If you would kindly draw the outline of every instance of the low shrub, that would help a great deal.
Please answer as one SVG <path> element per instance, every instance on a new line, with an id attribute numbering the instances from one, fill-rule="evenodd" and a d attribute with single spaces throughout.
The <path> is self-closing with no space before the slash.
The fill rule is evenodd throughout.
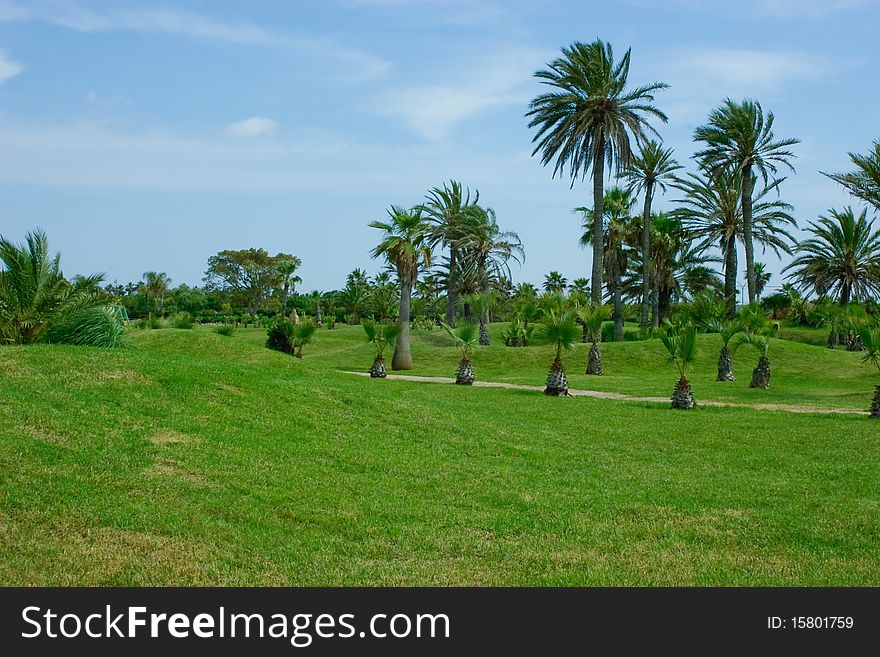
<path id="1" fill-rule="evenodd" d="M 192 329 L 194 325 L 194 321 L 189 312 L 182 311 L 173 315 L 170 320 L 172 327 L 179 329 Z"/>
<path id="2" fill-rule="evenodd" d="M 214 332 L 218 334 L 223 336 L 230 337 L 234 335 L 238 329 L 233 325 L 221 325 L 214 328 Z"/>

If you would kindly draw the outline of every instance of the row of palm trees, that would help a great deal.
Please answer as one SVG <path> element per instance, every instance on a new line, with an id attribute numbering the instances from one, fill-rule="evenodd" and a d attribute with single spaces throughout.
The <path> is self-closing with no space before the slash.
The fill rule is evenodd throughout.
<path id="1" fill-rule="evenodd" d="M 523 262 L 524 250 L 519 236 L 515 232 L 501 230 L 493 209 L 479 205 L 479 191 L 473 194 L 458 181 L 451 181 L 428 191 L 424 203 L 409 208 L 393 205 L 388 208 L 386 220 L 371 222 L 370 226 L 382 231 L 381 241 L 370 251 L 373 258 L 383 257 L 396 274 L 399 286 L 399 319 L 400 329 L 392 359 L 392 370 L 413 369 L 409 339 L 412 294 L 420 273 L 430 270 L 434 262 L 434 249 L 448 249 L 449 256 L 440 261 L 435 279 L 447 292 L 446 324 L 455 327 L 455 310 L 460 292 L 467 292 L 466 316 L 474 305 L 479 317 L 479 342 L 488 345 L 490 311 L 495 299 L 494 288 L 511 279 L 510 262 Z"/>

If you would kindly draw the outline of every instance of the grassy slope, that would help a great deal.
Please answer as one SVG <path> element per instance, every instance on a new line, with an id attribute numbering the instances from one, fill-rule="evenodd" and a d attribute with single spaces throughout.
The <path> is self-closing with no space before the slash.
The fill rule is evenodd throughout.
<path id="1" fill-rule="evenodd" d="M 355 328 L 321 333 L 303 362 L 263 349 L 260 331 L 243 331 L 229 339 L 204 331 L 165 330 L 133 333 L 134 348 L 114 351 L 51 346 L 0 349 L 0 584 L 15 584 L 880 584 L 880 427 L 860 416 L 827 416 L 706 407 L 690 413 L 674 412 L 659 405 L 578 398 L 551 399 L 527 392 L 361 379 L 333 371 L 368 367 L 371 356 Z M 853 355 L 780 342 L 773 346 L 775 395 L 810 396 L 809 403 L 863 406 L 873 380 Z M 607 367 L 629 372 L 588 379 L 575 375 L 573 385 L 662 395 L 675 380 L 650 343 L 605 346 Z M 541 384 L 548 364 L 548 347 L 515 350 L 492 347 L 475 356 L 479 377 Z M 418 337 L 416 374 L 451 374 L 456 353 L 435 333 Z M 708 378 L 713 359 L 705 354 L 695 377 L 698 396 L 722 395 Z M 805 372 L 813 362 L 836 365 L 827 382 Z M 801 375 L 805 393 L 788 390 L 786 378 Z M 751 399 L 744 380 L 724 394 Z M 810 392 L 828 389 L 841 393 L 817 401 Z M 742 380 L 750 359 L 736 362 Z M 849 371 L 851 384 L 834 382 Z"/>

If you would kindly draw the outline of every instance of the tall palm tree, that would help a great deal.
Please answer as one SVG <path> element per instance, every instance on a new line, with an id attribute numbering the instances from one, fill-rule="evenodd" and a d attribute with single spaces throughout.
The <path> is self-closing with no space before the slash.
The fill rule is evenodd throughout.
<path id="1" fill-rule="evenodd" d="M 856 170 L 848 173 L 832 174 L 823 173 L 843 186 L 854 196 L 872 205 L 876 211 L 880 211 L 880 140 L 874 140 L 873 149 L 866 156 L 855 153 L 848 153 L 851 161 L 856 166 Z"/>
<path id="2" fill-rule="evenodd" d="M 433 225 L 430 231 L 428 243 L 432 248 L 441 245 L 449 249 L 447 292 L 446 323 L 454 327 L 455 323 L 455 309 L 459 287 L 456 278 L 460 268 L 458 261 L 462 242 L 471 235 L 470 226 L 474 217 L 473 206 L 479 202 L 479 192 L 476 191 L 472 200 L 469 188 L 464 188 L 459 181 L 452 180 L 440 187 L 435 187 L 427 193 L 425 203 L 421 206 Z"/>
<path id="3" fill-rule="evenodd" d="M 557 271 L 552 271 L 545 275 L 544 282 L 542 286 L 545 292 L 552 294 L 563 293 L 568 286 L 568 280 Z"/>
<path id="4" fill-rule="evenodd" d="M 579 293 L 585 294 L 589 293 L 590 282 L 588 278 L 580 277 L 573 280 L 571 284 L 571 289 Z"/>
<path id="5" fill-rule="evenodd" d="M 850 206 L 841 211 L 833 209 L 829 210 L 830 217 L 821 216 L 817 222 L 811 222 L 807 230 L 813 237 L 799 243 L 795 250 L 796 257 L 783 271 L 793 270 L 788 276 L 800 290 L 813 289 L 822 293 L 836 294 L 840 305 L 844 306 L 854 299 L 863 300 L 880 292 L 880 230 L 874 230 L 874 221 L 868 221 L 865 209 L 857 218 Z"/>
<path id="6" fill-rule="evenodd" d="M 713 170 L 736 169 L 741 175 L 741 199 L 743 222 L 743 239 L 746 257 L 746 271 L 750 303 L 757 301 L 754 265 L 752 195 L 756 169 L 766 184 L 770 175 L 777 173 L 777 165 L 783 165 L 794 171 L 791 161 L 795 156 L 789 147 L 799 143 L 800 139 L 792 138 L 774 140 L 773 128 L 774 116 L 770 111 L 765 117 L 760 103 L 750 98 L 739 103 L 727 98 L 722 105 L 711 112 L 707 124 L 696 128 L 693 139 L 706 143 L 706 147 L 694 156 L 708 163 Z"/>
<path id="7" fill-rule="evenodd" d="M 282 287 L 281 311 L 285 314 L 288 301 L 295 288 L 295 284 L 303 282 L 300 276 L 294 275 L 297 269 L 301 266 L 302 262 L 300 258 L 296 256 L 291 256 L 283 259 L 277 266 L 277 272 L 281 279 Z"/>
<path id="8" fill-rule="evenodd" d="M 756 296 L 759 300 L 766 286 L 772 277 L 772 273 L 766 270 L 766 263 L 756 262 L 754 264 L 756 291 Z"/>
<path id="9" fill-rule="evenodd" d="M 598 39 L 590 44 L 576 42 L 562 49 L 561 56 L 548 63 L 548 68 L 535 73 L 535 77 L 553 89 L 534 97 L 525 116 L 530 117 L 529 127 L 538 129 L 532 141 L 535 146 L 532 155 L 541 154 L 541 161 L 544 166 L 554 161 L 553 176 L 567 174 L 571 179 L 571 185 L 591 171 L 593 180 L 593 210 L 596 217 L 603 217 L 604 179 L 605 167 L 627 168 L 632 157 L 632 142 L 642 143 L 650 132 L 657 133 L 648 122 L 648 117 L 667 122 L 667 116 L 653 105 L 654 93 L 669 86 L 664 83 L 656 82 L 632 88 L 627 87 L 631 54 L 629 48 L 619 62 L 615 62 L 612 46 Z M 594 305 L 601 304 L 604 267 L 602 221 L 594 225 L 591 299 Z"/>
<path id="10" fill-rule="evenodd" d="M 99 288 L 104 275 L 81 276 L 69 281 L 65 279 L 60 267 L 60 254 L 50 255 L 46 233 L 38 229 L 26 235 L 25 244 L 17 245 L 0 236 L 0 262 L 4 266 L 0 272 L 0 342 L 27 344 L 42 340 L 50 328 L 81 311 L 105 305 L 108 297 Z"/>
<path id="11" fill-rule="evenodd" d="M 605 279 L 613 298 L 615 327 L 614 341 L 623 341 L 624 331 L 622 296 L 622 279 L 627 270 L 628 258 L 627 246 L 631 242 L 635 227 L 631 215 L 636 199 L 630 190 L 614 186 L 605 195 L 603 206 L 605 227 L 602 232 L 604 236 L 603 259 L 605 266 Z M 591 245 L 596 232 L 593 212 L 590 208 L 580 207 L 574 210 L 583 214 L 583 232 L 579 242 L 582 247 Z"/>
<path id="12" fill-rule="evenodd" d="M 675 171 L 682 168 L 674 158 L 672 148 L 665 149 L 655 139 L 641 145 L 639 154 L 635 156 L 625 174 L 630 182 L 630 190 L 636 193 L 644 192 L 644 202 L 641 237 L 642 261 L 642 292 L 640 326 L 644 328 L 649 327 L 650 289 L 650 248 L 651 212 L 654 193 L 658 188 L 665 193 L 666 183 L 675 180 Z"/>
<path id="13" fill-rule="evenodd" d="M 390 265 L 396 269 L 400 286 L 399 318 L 400 330 L 392 360 L 392 370 L 410 370 L 413 366 L 410 345 L 410 313 L 412 290 L 421 268 L 431 265 L 430 227 L 420 208 L 407 209 L 392 205 L 387 211 L 388 221 L 373 221 L 369 226 L 383 231 L 382 239 L 371 252 L 373 258 L 384 256 Z"/>
<path id="14" fill-rule="evenodd" d="M 670 214 L 681 220 L 685 230 L 697 244 L 697 249 L 702 253 L 716 246 L 721 250 L 724 275 L 724 293 L 728 317 L 734 317 L 736 310 L 737 275 L 738 266 L 736 241 L 745 244 L 741 192 L 742 178 L 737 170 L 712 170 L 704 165 L 698 174 L 690 173 L 685 179 L 677 179 L 675 185 L 685 195 L 675 201 L 681 206 Z M 790 255 L 794 237 L 786 230 L 786 226 L 797 226 L 792 214 L 792 206 L 778 198 L 779 187 L 786 178 L 779 178 L 762 188 L 752 199 L 752 240 L 762 246 L 763 250 L 771 249 L 778 257 L 781 251 Z M 767 198 L 774 191 L 777 197 Z"/>
<path id="15" fill-rule="evenodd" d="M 492 294 L 493 288 L 511 277 L 510 260 L 520 263 L 524 262 L 525 256 L 521 240 L 514 231 L 502 231 L 498 225 L 494 211 L 490 208 L 483 208 L 475 204 L 471 208 L 470 234 L 462 240 L 460 258 L 464 271 L 464 278 L 475 280 L 467 286 L 476 290 L 479 301 L 480 345 L 489 345 L 488 321 L 490 309 L 497 300 L 497 296 Z"/>
<path id="16" fill-rule="evenodd" d="M 143 274 L 145 295 L 152 302 L 155 312 L 160 315 L 164 312 L 164 297 L 170 285 L 171 280 L 166 273 L 160 272 L 148 271 Z"/>

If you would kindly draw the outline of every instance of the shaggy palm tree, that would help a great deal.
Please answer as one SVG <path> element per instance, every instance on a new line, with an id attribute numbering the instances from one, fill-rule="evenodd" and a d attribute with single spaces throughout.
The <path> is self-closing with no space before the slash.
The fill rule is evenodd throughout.
<path id="1" fill-rule="evenodd" d="M 675 202 L 681 205 L 671 214 L 681 220 L 683 227 L 695 242 L 700 253 L 717 246 L 721 250 L 724 276 L 724 293 L 728 316 L 732 318 L 736 310 L 737 276 L 737 241 L 744 242 L 741 196 L 741 177 L 737 171 L 711 171 L 704 165 L 698 174 L 689 174 L 686 179 L 678 179 L 675 186 L 686 194 Z M 796 227 L 791 205 L 778 198 L 779 187 L 786 178 L 780 178 L 763 187 L 759 193 L 752 195 L 752 239 L 766 249 L 770 249 L 780 258 L 782 253 L 791 254 L 790 244 L 795 242 L 794 237 L 785 229 L 786 225 Z M 777 198 L 767 198 L 772 192 L 776 192 Z"/>
<path id="2" fill-rule="evenodd" d="M 754 263 L 756 297 L 760 299 L 766 286 L 772 277 L 772 273 L 766 270 L 766 263 L 758 262 Z"/>
<path id="3" fill-rule="evenodd" d="M 462 357 L 458 365 L 455 384 L 463 385 L 472 385 L 475 379 L 474 371 L 469 356 L 471 351 L 477 343 L 479 336 L 479 331 L 475 323 L 466 321 L 454 328 L 445 323 L 441 323 L 443 327 L 452 338 L 461 352 Z"/>
<path id="4" fill-rule="evenodd" d="M 874 365 L 880 373 L 880 327 L 876 326 L 870 327 L 864 326 L 859 329 L 859 334 L 862 342 L 865 348 L 865 352 L 862 361 Z M 870 418 L 880 419 L 880 385 L 876 385 L 873 398 L 870 409 Z"/>
<path id="5" fill-rule="evenodd" d="M 696 327 L 691 324 L 676 326 L 667 323 L 666 329 L 660 332 L 660 339 L 667 351 L 668 357 L 668 363 L 676 365 L 680 373 L 680 377 L 674 389 L 672 397 L 672 409 L 692 410 L 696 405 L 691 384 L 687 378 L 687 367 L 696 360 L 697 340 Z"/>
<path id="6" fill-rule="evenodd" d="M 311 342 L 318 327 L 310 320 L 303 320 L 295 324 L 288 317 L 278 316 L 267 329 L 267 341 L 266 346 L 272 349 L 295 355 L 299 359 L 303 359 L 302 350 L 305 345 Z"/>
<path id="7" fill-rule="evenodd" d="M 317 326 L 309 320 L 300 322 L 294 326 L 291 338 L 291 345 L 294 351 L 295 357 L 299 359 L 303 358 L 302 350 L 305 345 L 311 343 L 313 337 L 317 330 Z"/>
<path id="8" fill-rule="evenodd" d="M 717 366 L 717 381 L 733 382 L 735 378 L 732 368 L 732 362 L 730 350 L 730 344 L 732 339 L 744 330 L 744 325 L 738 321 L 713 319 L 704 323 L 707 330 L 718 334 L 721 339 L 722 343 L 719 354 L 719 358 Z"/>
<path id="9" fill-rule="evenodd" d="M 588 356 L 588 362 L 585 374 L 590 375 L 603 375 L 603 368 L 600 349 L 599 345 L 602 337 L 602 324 L 610 317 L 611 312 L 607 305 L 586 307 L 578 309 L 578 317 L 583 325 L 585 334 L 588 334 L 592 344 Z"/>
<path id="10" fill-rule="evenodd" d="M 145 295 L 151 302 L 154 310 L 158 315 L 162 315 L 164 310 L 164 297 L 171 283 L 171 279 L 163 272 L 148 271 L 143 274 L 144 283 L 143 287 Z"/>
<path id="11" fill-rule="evenodd" d="M 666 183 L 675 179 L 675 171 L 682 168 L 673 157 L 671 148 L 664 149 L 658 141 L 651 140 L 641 145 L 639 154 L 635 156 L 625 173 L 630 182 L 630 191 L 637 193 L 644 193 L 644 202 L 641 232 L 642 268 L 642 293 L 640 327 L 649 328 L 650 292 L 650 244 L 652 200 L 656 189 L 666 192 Z"/>
<path id="12" fill-rule="evenodd" d="M 103 274 L 77 278 L 70 282 L 64 278 L 60 268 L 60 253 L 50 257 L 47 235 L 42 231 L 36 230 L 26 235 L 25 244 L 17 245 L 0 236 L 0 260 L 4 268 L 0 273 L 0 342 L 25 344 L 40 342 L 53 325 L 61 323 L 80 311 L 105 305 L 108 297 L 98 287 L 103 280 Z"/>
<path id="13" fill-rule="evenodd" d="M 413 368 L 409 337 L 410 331 L 410 313 L 412 290 L 420 270 L 424 267 L 430 267 L 431 257 L 429 225 L 425 219 L 420 208 L 407 209 L 397 206 L 391 206 L 388 210 L 388 222 L 374 221 L 369 226 L 383 231 L 382 241 L 370 252 L 373 258 L 384 256 L 390 265 L 396 269 L 400 286 L 399 318 L 400 330 L 392 360 L 392 370 L 408 370 Z"/>
<path id="14" fill-rule="evenodd" d="M 788 277 L 793 279 L 797 288 L 803 290 L 814 290 L 836 295 L 841 306 L 845 306 L 853 299 L 865 299 L 880 292 L 880 230 L 874 230 L 874 221 L 868 221 L 865 210 L 856 218 L 851 207 L 841 211 L 829 210 L 830 217 L 821 217 L 806 229 L 813 237 L 799 243 L 795 251 L 796 258 L 782 271 L 792 270 Z"/>
<path id="15" fill-rule="evenodd" d="M 540 334 L 555 348 L 555 357 L 548 375 L 544 394 L 550 396 L 569 396 L 569 388 L 564 365 L 561 359 L 561 351 L 575 349 L 579 335 L 579 330 L 572 311 L 559 312 L 549 310 L 539 327 Z"/>
<path id="16" fill-rule="evenodd" d="M 832 174 L 823 173 L 843 186 L 855 197 L 864 201 L 873 206 L 876 210 L 880 211 L 880 140 L 875 140 L 873 144 L 873 150 L 866 155 L 862 155 L 855 153 L 848 153 L 852 163 L 856 166 L 856 170 L 850 173 Z"/>
<path id="17" fill-rule="evenodd" d="M 281 288 L 282 295 L 281 304 L 281 312 L 285 314 L 289 297 L 294 291 L 296 284 L 302 282 L 302 278 L 295 274 L 296 270 L 301 266 L 302 262 L 300 258 L 296 256 L 291 256 L 283 259 L 278 265 L 276 269 L 282 283 Z"/>
<path id="18" fill-rule="evenodd" d="M 706 147 L 694 155 L 708 164 L 713 171 L 737 170 L 741 178 L 741 200 L 743 224 L 743 239 L 746 257 L 746 270 L 750 303 L 757 301 L 754 263 L 752 195 L 756 169 L 766 184 L 770 175 L 776 175 L 778 165 L 783 165 L 794 171 L 791 161 L 795 156 L 788 148 L 800 142 L 797 138 L 774 140 L 773 128 L 774 114 L 767 111 L 766 118 L 759 102 L 752 100 L 745 100 L 739 103 L 727 98 L 720 107 L 711 112 L 707 124 L 695 130 L 694 139 L 705 143 Z"/>
<path id="19" fill-rule="evenodd" d="M 770 345 L 770 340 L 768 336 L 760 333 L 746 332 L 741 332 L 735 336 L 732 342 L 733 346 L 733 352 L 736 352 L 740 346 L 745 345 L 751 346 L 757 350 L 759 354 L 759 360 L 753 372 L 749 387 L 766 389 L 770 388 L 771 370 L 768 354 Z"/>
<path id="20" fill-rule="evenodd" d="M 568 174 L 572 185 L 591 171 L 593 182 L 593 209 L 595 217 L 603 217 L 603 186 L 606 166 L 616 165 L 618 171 L 627 168 L 632 158 L 632 142 L 640 143 L 647 139 L 647 132 L 657 133 L 648 123 L 648 117 L 667 122 L 667 116 L 653 105 L 654 93 L 667 87 L 665 83 L 656 82 L 633 88 L 627 86 L 631 55 L 629 48 L 617 63 L 611 45 L 598 39 L 590 44 L 577 42 L 562 48 L 561 56 L 549 63 L 547 69 L 536 72 L 535 76 L 552 90 L 534 97 L 525 116 L 530 117 L 529 128 L 538 128 L 532 141 L 535 145 L 532 155 L 541 154 L 541 163 L 546 166 L 554 161 L 553 176 Z M 593 243 L 592 283 L 591 300 L 594 305 L 601 305 L 604 267 L 603 258 L 603 222 L 596 222 Z"/>
<path id="21" fill-rule="evenodd" d="M 454 327 L 455 322 L 455 309 L 458 292 L 458 283 L 456 279 L 459 268 L 458 262 L 461 246 L 472 234 L 471 226 L 474 218 L 472 212 L 473 206 L 479 202 L 479 192 L 476 191 L 472 200 L 469 189 L 464 188 L 460 182 L 451 180 L 440 187 L 435 187 L 428 192 L 422 208 L 432 224 L 427 241 L 432 248 L 438 245 L 446 246 L 450 252 L 448 265 L 446 322 Z"/>
<path id="22" fill-rule="evenodd" d="M 603 256 L 605 267 L 605 279 L 614 302 L 614 312 L 613 317 L 615 322 L 614 341 L 623 341 L 624 329 L 622 291 L 622 279 L 628 269 L 628 246 L 633 240 L 636 230 L 631 213 L 636 201 L 631 191 L 614 186 L 606 194 L 603 202 L 605 230 L 603 230 L 604 238 Z M 574 210 L 583 214 L 583 232 L 579 242 L 582 247 L 591 245 L 595 234 L 594 217 L 592 210 L 585 207 L 579 207 Z"/>
<path id="23" fill-rule="evenodd" d="M 545 275 L 544 282 L 542 286 L 545 292 L 552 294 L 563 293 L 568 286 L 568 280 L 557 271 L 552 271 Z"/>
<path id="24" fill-rule="evenodd" d="M 384 358 L 385 349 L 398 338 L 400 332 L 400 328 L 399 324 L 380 324 L 371 319 L 364 319 L 361 324 L 366 335 L 367 341 L 373 345 L 376 350 L 376 355 L 369 371 L 371 378 L 385 378 L 387 374 Z"/>

